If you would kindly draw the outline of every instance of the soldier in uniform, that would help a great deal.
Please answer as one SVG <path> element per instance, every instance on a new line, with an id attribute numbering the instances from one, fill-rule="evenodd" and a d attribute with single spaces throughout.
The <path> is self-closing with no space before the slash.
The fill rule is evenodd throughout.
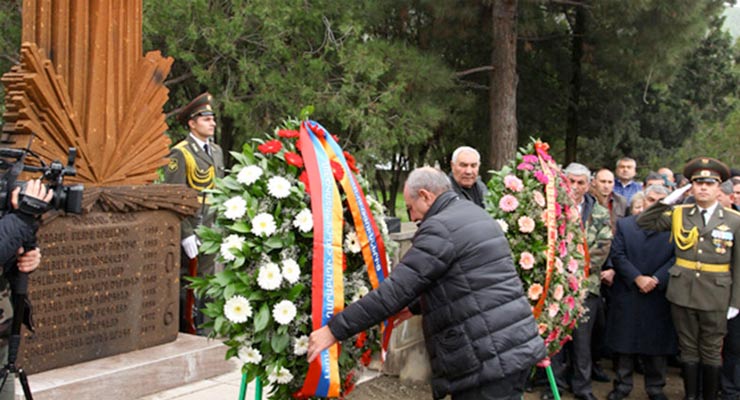
<path id="1" fill-rule="evenodd" d="M 684 174 L 692 183 L 673 193 L 638 216 L 638 225 L 643 229 L 670 230 L 675 246 L 676 261 L 669 271 L 669 279 L 666 297 L 671 303 L 671 314 L 678 334 L 686 399 L 699 399 L 699 374 L 701 374 L 703 400 L 713 400 L 717 398 L 721 366 L 721 351 L 723 338 L 727 330 L 727 320 L 737 316 L 740 305 L 740 283 L 740 271 L 740 246 L 735 245 L 735 239 L 740 233 L 740 213 L 718 204 L 719 184 L 729 178 L 729 169 L 721 161 L 706 157 L 689 161 L 684 168 Z M 690 187 L 695 198 L 696 204 L 673 205 Z"/>
<path id="2" fill-rule="evenodd" d="M 225 175 L 222 148 L 213 142 L 216 125 L 215 117 L 211 103 L 213 98 L 208 92 L 198 96 L 182 109 L 178 116 L 178 120 L 190 131 L 188 137 L 174 146 L 171 150 L 169 163 L 165 170 L 165 182 L 170 183 L 184 184 L 199 192 L 199 200 L 202 204 L 199 215 L 184 219 L 181 224 L 181 242 L 182 248 L 181 259 L 182 263 L 181 276 L 188 274 L 189 261 L 198 257 L 198 276 L 214 273 L 214 256 L 198 255 L 198 241 L 195 231 L 199 223 L 210 227 L 215 219 L 215 215 L 209 213 L 206 199 L 201 192 L 205 189 L 214 188 L 215 178 L 221 178 Z M 187 331 L 184 316 L 185 290 L 181 290 L 181 318 L 180 331 Z M 202 323 L 202 315 L 198 312 L 196 316 L 196 324 Z"/>

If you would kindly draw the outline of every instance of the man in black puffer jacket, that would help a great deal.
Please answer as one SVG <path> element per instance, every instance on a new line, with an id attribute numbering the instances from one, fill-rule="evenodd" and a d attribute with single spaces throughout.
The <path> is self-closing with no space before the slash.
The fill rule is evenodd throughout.
<path id="1" fill-rule="evenodd" d="M 336 315 L 327 325 L 311 334 L 308 355 L 310 361 L 336 341 L 345 339 L 372 326 L 410 306 L 412 311 L 422 313 L 425 339 L 433 373 L 432 384 L 435 400 L 451 394 L 454 400 L 469 399 L 521 399 L 527 373 L 535 363 L 546 356 L 545 346 L 538 332 L 532 313 L 513 263 L 509 246 L 499 225 L 483 210 L 472 202 L 461 200 L 451 189 L 447 177 L 439 170 L 426 167 L 414 170 L 409 176 L 404 189 L 404 197 L 412 220 L 420 223 L 412 246 L 388 278 L 375 290 Z"/>

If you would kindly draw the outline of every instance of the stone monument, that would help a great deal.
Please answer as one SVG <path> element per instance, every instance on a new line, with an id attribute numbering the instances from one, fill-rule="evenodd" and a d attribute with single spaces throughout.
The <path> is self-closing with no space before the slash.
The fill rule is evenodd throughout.
<path id="1" fill-rule="evenodd" d="M 65 179 L 65 183 L 84 183 L 82 216 L 47 214 L 37 236 L 43 256 L 42 267 L 29 278 L 29 297 L 34 305 L 35 333 L 25 331 L 19 363 L 31 374 L 175 341 L 178 337 L 178 308 L 180 240 L 179 225 L 181 217 L 197 213 L 199 206 L 195 192 L 180 185 L 152 185 L 159 167 L 167 163 L 170 141 L 164 133 L 167 128 L 163 107 L 169 95 L 164 83 L 173 60 L 155 51 L 142 56 L 142 0 L 23 0 L 23 24 L 20 63 L 2 77 L 6 94 L 2 146 L 25 148 L 30 141 L 32 151 L 46 160 L 66 160 L 69 146 L 78 148 L 77 176 Z M 132 398 L 149 388 L 133 387 L 121 392 L 121 398 Z M 56 392 L 79 398 L 81 392 L 68 388 Z M 98 398 L 89 385 L 83 398 Z M 109 395 L 115 392 L 108 377 L 105 384 Z"/>

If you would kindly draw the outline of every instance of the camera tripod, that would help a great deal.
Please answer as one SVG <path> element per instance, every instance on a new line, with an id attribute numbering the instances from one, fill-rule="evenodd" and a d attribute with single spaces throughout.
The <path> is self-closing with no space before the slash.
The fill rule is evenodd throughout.
<path id="1" fill-rule="evenodd" d="M 25 317 L 27 300 L 28 284 L 28 274 L 19 271 L 15 268 L 9 280 L 12 294 L 11 298 L 14 312 L 12 323 L 11 334 L 8 345 L 8 362 L 0 371 L 0 392 L 4 388 L 5 384 L 14 384 L 13 377 L 14 375 L 18 377 L 21 384 L 25 399 L 32 400 L 32 396 L 26 373 L 20 366 L 16 365 L 16 360 L 18 355 L 21 338 L 21 326 Z M 10 382 L 7 381 L 10 376 Z"/>

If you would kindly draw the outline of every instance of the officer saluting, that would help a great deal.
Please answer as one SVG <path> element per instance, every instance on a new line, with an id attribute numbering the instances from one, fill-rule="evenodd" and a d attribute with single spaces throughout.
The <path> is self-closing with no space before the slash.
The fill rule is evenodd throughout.
<path id="1" fill-rule="evenodd" d="M 727 320 L 736 317 L 740 308 L 740 247 L 734 243 L 740 232 L 740 213 L 718 204 L 719 184 L 729 178 L 729 169 L 720 161 L 705 157 L 689 161 L 684 168 L 684 174 L 692 183 L 676 191 L 659 203 L 655 204 L 638 217 L 637 223 L 644 229 L 657 230 L 670 230 L 675 247 L 676 263 L 669 271 L 670 275 L 666 297 L 672 304 L 671 309 L 673 320 L 678 334 L 686 399 L 693 400 L 699 398 L 699 373 L 702 372 L 702 392 L 704 400 L 713 400 L 717 398 L 721 366 L 721 350 L 723 338 L 727 330 Z M 690 187 L 697 204 L 671 205 Z"/>
<path id="2" fill-rule="evenodd" d="M 184 184 L 198 191 L 199 195 L 199 201 L 204 202 L 204 197 L 199 194 L 202 190 L 214 187 L 216 177 L 222 178 L 224 174 L 223 149 L 212 141 L 215 133 L 216 123 L 212 105 L 212 96 L 208 93 L 203 93 L 197 97 L 184 107 L 178 115 L 178 119 L 189 131 L 188 137 L 174 146 L 171 150 L 169 163 L 165 169 L 165 182 L 170 183 Z M 199 223 L 209 226 L 213 224 L 215 216 L 208 212 L 207 205 L 203 205 L 199 215 L 184 219 L 181 224 L 182 265 L 181 272 L 181 277 L 187 273 L 191 259 L 198 257 L 198 275 L 214 274 L 214 256 L 198 255 L 198 242 L 195 234 L 195 230 Z M 181 319 L 181 331 L 187 331 L 185 320 Z M 181 308 L 185 302 L 185 292 L 181 291 Z M 185 312 L 181 310 L 181 318 Z"/>

